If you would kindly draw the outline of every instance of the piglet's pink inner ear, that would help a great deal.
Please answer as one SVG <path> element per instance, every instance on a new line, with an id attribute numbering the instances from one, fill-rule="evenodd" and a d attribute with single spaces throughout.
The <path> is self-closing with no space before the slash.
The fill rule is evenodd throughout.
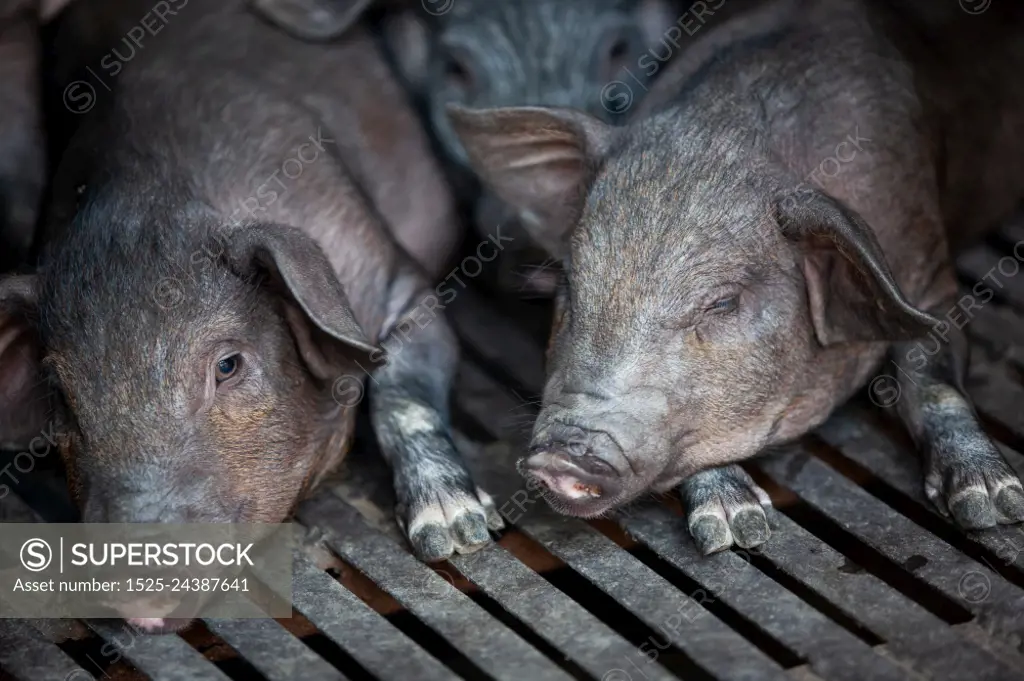
<path id="1" fill-rule="evenodd" d="M 34 316 L 36 277 L 29 275 L 0 279 L 0 447 L 18 449 L 27 447 L 32 439 L 40 435 L 51 415 L 51 392 L 44 382 L 40 363 L 42 351 L 36 327 L 31 320 Z"/>
<path id="2" fill-rule="evenodd" d="M 904 296 L 893 276 L 873 232 L 861 217 L 830 196 L 816 191 L 788 195 L 777 201 L 777 219 L 784 234 L 798 248 L 802 261 L 812 322 L 819 342 L 824 346 L 847 342 L 908 340 L 924 336 L 939 322 L 935 317 L 913 306 Z"/>
<path id="3" fill-rule="evenodd" d="M 534 239 L 554 255 L 560 255 L 564 238 L 579 218 L 589 186 L 616 135 L 615 128 L 583 112 L 565 108 L 527 107 L 470 109 L 450 104 L 448 110 L 453 126 L 465 149 L 474 170 L 488 187 L 524 217 L 524 224 Z"/>

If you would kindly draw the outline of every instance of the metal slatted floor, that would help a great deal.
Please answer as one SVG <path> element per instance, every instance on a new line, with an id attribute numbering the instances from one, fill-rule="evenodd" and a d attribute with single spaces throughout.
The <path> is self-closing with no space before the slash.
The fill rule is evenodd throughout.
<path id="1" fill-rule="evenodd" d="M 1024 531 L 1012 526 L 966 536 L 931 508 L 923 497 L 917 460 L 907 438 L 883 410 L 857 399 L 815 434 L 749 467 L 778 507 L 774 537 L 765 548 L 700 557 L 686 531 L 677 499 L 667 498 L 623 510 L 613 518 L 589 522 L 553 515 L 535 495 L 523 489 L 511 465 L 527 432 L 542 379 L 542 342 L 468 291 L 450 308 L 468 350 L 456 393 L 460 442 L 480 483 L 494 495 L 512 526 L 494 548 L 434 566 L 422 565 L 409 554 L 391 519 L 390 477 L 368 442 L 355 450 L 336 481 L 300 507 L 296 518 L 310 533 L 295 561 L 294 617 L 280 620 L 207 620 L 175 636 L 137 637 L 116 621 L 67 622 L 0 620 L 0 678 L 23 681 L 109 679 L 430 680 L 448 679 L 649 681 L 671 679 L 768 681 L 778 679 L 835 681 L 896 680 L 1002 681 L 1024 677 Z M 1024 470 L 1024 275 L 1000 276 L 995 298 L 966 327 L 974 348 L 969 386 L 985 422 L 1018 472 Z M 959 259 L 962 282 L 968 290 L 1024 240 L 1024 226 L 1012 225 Z M 19 487 L 0 501 L 0 520 L 12 521 L 52 520 L 53 481 Z"/>

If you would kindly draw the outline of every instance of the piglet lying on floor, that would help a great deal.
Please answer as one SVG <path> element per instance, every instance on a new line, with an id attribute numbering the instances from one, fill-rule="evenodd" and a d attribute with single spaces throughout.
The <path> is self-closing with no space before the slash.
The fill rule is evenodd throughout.
<path id="1" fill-rule="evenodd" d="M 1020 7 L 1006 3 L 980 15 L 966 15 L 953 3 L 904 2 L 899 15 L 885 2 L 838 0 L 774 1 L 708 32 L 664 75 L 632 125 L 618 130 L 582 112 L 559 108 L 451 109 L 454 124 L 477 171 L 503 199 L 537 216 L 538 242 L 550 244 L 566 269 L 552 334 L 548 383 L 522 473 L 540 483 L 553 507 L 572 515 L 594 516 L 653 491 L 681 490 L 691 533 L 704 552 L 760 544 L 768 537 L 767 496 L 735 463 L 809 432 L 866 383 L 887 357 L 907 376 L 897 410 L 924 456 L 925 490 L 936 505 L 968 530 L 1024 520 L 1024 489 L 980 425 L 961 384 L 966 349 L 962 333 L 945 319 L 949 310 L 977 304 L 958 296 L 948 243 L 965 241 L 1009 214 L 1024 194 L 1024 126 L 1024 95 L 1016 84 L 1024 64 Z M 932 333 L 950 340 L 937 349 L 919 341 Z"/>
<path id="2" fill-rule="evenodd" d="M 0 348 L 0 411 L 22 410 L 21 436 L 56 418 L 59 443 L 85 522 L 277 522 L 342 459 L 350 443 L 356 405 L 372 370 L 371 415 L 380 444 L 394 471 L 401 522 L 418 556 L 430 561 L 481 548 L 502 523 L 487 495 L 475 487 L 450 438 L 447 401 L 458 350 L 427 279 L 448 256 L 436 244 L 453 243 L 456 226 L 441 175 L 428 154 L 425 138 L 372 42 L 358 27 L 329 47 L 301 43 L 262 21 L 240 0 L 190 0 L 110 81 L 112 93 L 99 88 L 58 169 L 39 271 L 0 282 L 0 337 L 17 339 Z M 74 4 L 60 35 L 72 41 L 76 25 L 105 28 L 92 42 L 101 56 L 140 20 L 137 2 Z M 387 342 L 395 328 L 404 329 L 400 342 Z M 71 55 L 89 65 L 90 54 Z"/>

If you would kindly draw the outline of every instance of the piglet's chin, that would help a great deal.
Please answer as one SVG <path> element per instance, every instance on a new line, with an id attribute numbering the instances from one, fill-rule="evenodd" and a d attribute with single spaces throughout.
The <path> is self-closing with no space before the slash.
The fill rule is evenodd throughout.
<path id="1" fill-rule="evenodd" d="M 122 616 L 128 624 L 141 633 L 148 634 L 159 634 L 174 633 L 188 626 L 193 618 L 187 616 L 197 612 L 195 603 L 182 604 L 180 601 L 157 597 L 146 598 L 126 603 L 111 603 L 112 609 Z"/>
<path id="2" fill-rule="evenodd" d="M 545 480 L 542 475 L 527 475 L 528 487 L 540 490 L 542 496 L 552 509 L 561 514 L 571 516 L 583 518 L 592 518 L 602 515 L 616 505 L 614 500 L 608 500 L 588 492 L 581 492 L 574 488 L 574 483 L 562 480 Z"/>
<path id="3" fill-rule="evenodd" d="M 148 633 L 158 630 L 162 630 L 164 626 L 164 618 L 129 618 L 127 623 L 138 629 Z"/>
<path id="4" fill-rule="evenodd" d="M 599 516 L 616 505 L 620 487 L 619 481 L 612 477 L 597 475 L 562 458 L 542 453 L 519 462 L 519 470 L 526 480 L 528 489 L 538 490 L 552 508 L 562 514 L 586 518 Z"/>
<path id="5" fill-rule="evenodd" d="M 178 618 L 128 618 L 127 623 L 142 633 L 151 634 L 167 634 L 176 632 L 185 628 L 191 621 L 190 619 Z"/>

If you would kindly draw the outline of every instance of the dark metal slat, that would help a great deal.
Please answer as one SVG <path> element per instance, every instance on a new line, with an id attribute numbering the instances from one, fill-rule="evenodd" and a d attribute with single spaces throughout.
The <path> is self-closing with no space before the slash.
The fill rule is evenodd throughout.
<path id="1" fill-rule="evenodd" d="M 700 606 L 697 601 L 677 589 L 605 537 L 578 520 L 556 517 L 550 514 L 534 518 L 536 510 L 522 516 L 522 510 L 545 502 L 516 489 L 522 482 L 494 465 L 481 465 L 479 454 L 468 457 L 478 482 L 495 496 L 499 508 L 513 517 L 516 525 L 655 630 L 659 631 L 696 663 L 721 679 L 762 679 L 785 678 L 781 668 L 771 659 Z M 476 418 L 496 436 L 523 435 L 509 428 L 506 421 L 518 411 L 519 404 L 483 371 L 464 362 L 456 395 L 461 407 Z M 683 618 L 681 630 L 667 632 L 665 624 Z M 731 651 L 729 655 L 721 655 L 723 648 Z"/>
<path id="2" fill-rule="evenodd" d="M 304 681 L 345 681 L 346 677 L 314 652 L 273 619 L 211 619 L 204 620 L 208 628 L 232 647 L 269 681 L 292 681 L 300 678 Z"/>
<path id="3" fill-rule="evenodd" d="M 481 465 L 480 454 L 468 456 L 479 483 L 494 494 L 499 508 L 522 530 L 647 624 L 659 631 L 696 663 L 721 679 L 762 679 L 785 678 L 782 670 L 775 662 L 704 609 L 691 597 L 681 592 L 608 539 L 580 521 L 548 514 L 539 517 L 535 509 L 523 516 L 522 511 L 544 502 L 518 488 L 521 482 L 496 466 Z M 465 395 L 461 386 L 468 383 L 483 400 L 459 399 L 462 408 L 473 415 L 495 435 L 508 437 L 508 429 L 502 420 L 515 413 L 519 405 L 485 373 L 464 363 L 460 388 L 455 395 Z M 681 630 L 667 631 L 666 624 L 681 619 L 686 620 Z M 723 648 L 731 651 L 729 655 L 721 655 Z M 692 621 L 682 613 L 694 616 Z"/>
<path id="4" fill-rule="evenodd" d="M 351 507 L 329 493 L 322 493 L 300 506 L 298 516 L 304 524 L 325 530 L 328 545 L 426 624 L 439 633 L 467 658 L 495 679 L 517 681 L 522 678 L 568 680 L 569 676 L 525 641 L 393 541 L 367 525 Z"/>
<path id="5" fill-rule="evenodd" d="M 914 575 L 976 615 L 980 626 L 1017 646 L 1024 631 L 1024 592 L 984 566 L 965 556 L 887 506 L 801 448 L 790 455 L 770 458 L 760 462 L 761 468 L 778 483 L 796 492 L 800 497 L 855 536 L 898 564 L 919 563 Z"/>
<path id="6" fill-rule="evenodd" d="M 788 670 L 787 673 L 791 680 L 792 681 L 826 681 L 812 672 L 808 665 L 802 665 Z"/>
<path id="7" fill-rule="evenodd" d="M 0 523 L 33 523 L 42 521 L 39 515 L 22 499 L 15 493 L 10 491 L 2 498 L 0 498 Z"/>
<path id="8" fill-rule="evenodd" d="M 964 329 L 975 346 L 971 354 L 975 359 L 987 352 L 993 352 L 996 359 L 1008 361 L 1020 367 L 1024 364 L 1024 320 L 1011 308 L 993 303 L 972 311 L 970 320 L 965 324 Z"/>
<path id="9" fill-rule="evenodd" d="M 824 597 L 870 631 L 888 641 L 891 652 L 936 681 L 961 681 L 966 678 L 982 681 L 1006 681 L 1017 675 L 986 651 L 955 633 L 933 614 L 864 571 L 850 570 L 844 556 L 819 540 L 795 522 L 778 513 L 778 524 L 769 542 L 755 550 L 780 570 Z M 716 591 L 716 596 L 752 618 L 769 621 L 762 626 L 813 662 L 812 668 L 827 679 L 857 678 L 860 668 L 832 670 L 831 652 L 816 630 L 802 631 L 806 627 L 817 627 L 819 618 L 800 613 L 800 620 L 793 622 L 783 601 L 774 610 L 773 603 L 778 586 L 764 590 L 761 579 L 750 580 L 749 575 L 756 568 L 735 554 L 717 554 L 708 558 L 699 557 L 688 538 L 685 523 L 664 509 L 644 508 L 630 514 L 623 522 L 629 533 L 697 580 Z M 777 615 L 791 631 L 774 633 L 772 621 Z M 743 602 L 749 600 L 755 603 L 753 608 Z"/>
<path id="10" fill-rule="evenodd" d="M 899 448 L 872 417 L 861 410 L 849 410 L 825 423 L 818 433 L 826 442 L 894 488 L 915 501 L 933 515 L 954 528 L 956 524 L 941 514 L 925 496 L 923 488 L 923 474 L 916 456 Z M 993 551 L 1007 566 L 1020 561 L 1018 567 L 1024 566 L 1024 529 L 1021 525 L 1009 526 L 1001 525 L 984 532 L 963 533 L 966 538 Z M 1024 476 L 1024 457 L 1005 448 L 1004 457 L 1018 474 Z"/>
<path id="11" fill-rule="evenodd" d="M 1014 216 L 1005 224 L 998 229 L 998 233 L 1006 240 L 1016 244 L 1024 241 L 1024 216 L 1019 213 Z"/>
<path id="12" fill-rule="evenodd" d="M 115 646 L 135 667 L 149 676 L 152 681 L 228 681 L 228 677 L 182 639 L 175 635 L 152 636 L 126 629 L 127 624 L 118 625 L 107 620 L 90 620 L 85 623 L 104 639 Z"/>
<path id="13" fill-rule="evenodd" d="M 974 402 L 982 413 L 1004 425 L 1019 439 L 1024 440 L 1024 390 L 1019 381 L 1011 376 L 1011 369 L 1005 362 L 992 362 L 977 353 L 972 358 L 965 387 Z"/>
<path id="14" fill-rule="evenodd" d="M 683 519 L 663 508 L 644 507 L 622 516 L 620 520 L 631 536 L 649 546 L 664 559 L 706 588 L 713 598 L 721 601 L 808 661 L 816 673 L 837 681 L 861 681 L 865 678 L 878 679 L 908 679 L 907 673 L 879 655 L 867 644 L 813 608 L 735 553 L 725 552 L 703 557 L 693 544 Z"/>
<path id="15" fill-rule="evenodd" d="M 26 622 L 13 619 L 0 619 L 0 668 L 14 676 L 19 681 L 66 681 L 70 678 L 87 679 L 92 677 L 86 672 L 56 645 L 47 639 Z"/>
<path id="16" fill-rule="evenodd" d="M 495 546 L 468 556 L 454 556 L 450 562 L 486 595 L 512 615 L 523 625 L 548 642 L 563 655 L 598 678 L 610 670 L 623 666 L 627 660 L 646 664 L 650 661 L 636 647 L 501 547 Z M 380 518 L 377 509 L 390 507 L 390 500 L 383 495 L 373 496 L 373 504 L 367 504 L 367 495 L 361 491 L 373 485 L 353 471 L 356 485 L 335 488 L 334 492 L 350 506 L 362 512 L 372 508 L 371 525 L 382 532 L 386 530 L 374 521 Z M 673 678 L 659 665 L 646 670 L 650 678 Z M 387 514 L 386 525 L 392 526 L 391 514 Z"/>
<path id="17" fill-rule="evenodd" d="M 1021 263 L 1015 259 L 1013 251 L 1000 252 L 988 245 L 979 245 L 959 256 L 956 261 L 957 268 L 971 280 L 982 284 L 1005 298 L 1016 307 L 1024 309 L 1024 277 L 1020 271 L 1015 272 L 1014 265 L 1021 267 Z M 1001 258 L 1010 258 L 1002 265 L 1005 275 L 998 269 Z"/>
<path id="18" fill-rule="evenodd" d="M 547 514 L 542 517 L 531 514 L 524 515 L 516 524 L 521 529 L 689 656 L 692 660 L 718 678 L 766 681 L 786 678 L 780 666 L 701 606 L 699 600 L 704 594 L 685 594 L 610 540 L 581 521 Z"/>
<path id="19" fill-rule="evenodd" d="M 602 678 L 614 669 L 639 667 L 643 664 L 646 679 L 675 679 L 667 670 L 655 664 L 633 644 L 623 638 L 502 548 L 495 546 L 471 555 L 455 557 L 451 561 L 461 573 L 521 621 L 596 678 Z"/>
<path id="20" fill-rule="evenodd" d="M 979 681 L 1004 681 L 1020 677 L 1022 672 L 1013 670 L 982 648 L 962 636 L 943 621 L 866 571 L 852 568 L 845 557 L 785 516 L 778 514 L 778 525 L 771 538 L 758 552 L 781 571 L 810 588 L 885 640 L 891 653 L 936 681 L 960 681 L 969 678 Z"/>
<path id="21" fill-rule="evenodd" d="M 973 361 L 966 381 L 966 389 L 981 412 L 1007 427 L 1017 438 L 1024 439 L 1024 400 L 1020 394 L 1020 385 L 1009 376 L 1006 367 Z"/>
<path id="22" fill-rule="evenodd" d="M 305 557 L 298 556 L 294 564 L 293 589 L 294 607 L 326 636 L 337 644 L 377 678 L 383 681 L 406 681 L 412 678 L 424 681 L 448 681 L 456 678 L 454 674 L 371 608 Z"/>

